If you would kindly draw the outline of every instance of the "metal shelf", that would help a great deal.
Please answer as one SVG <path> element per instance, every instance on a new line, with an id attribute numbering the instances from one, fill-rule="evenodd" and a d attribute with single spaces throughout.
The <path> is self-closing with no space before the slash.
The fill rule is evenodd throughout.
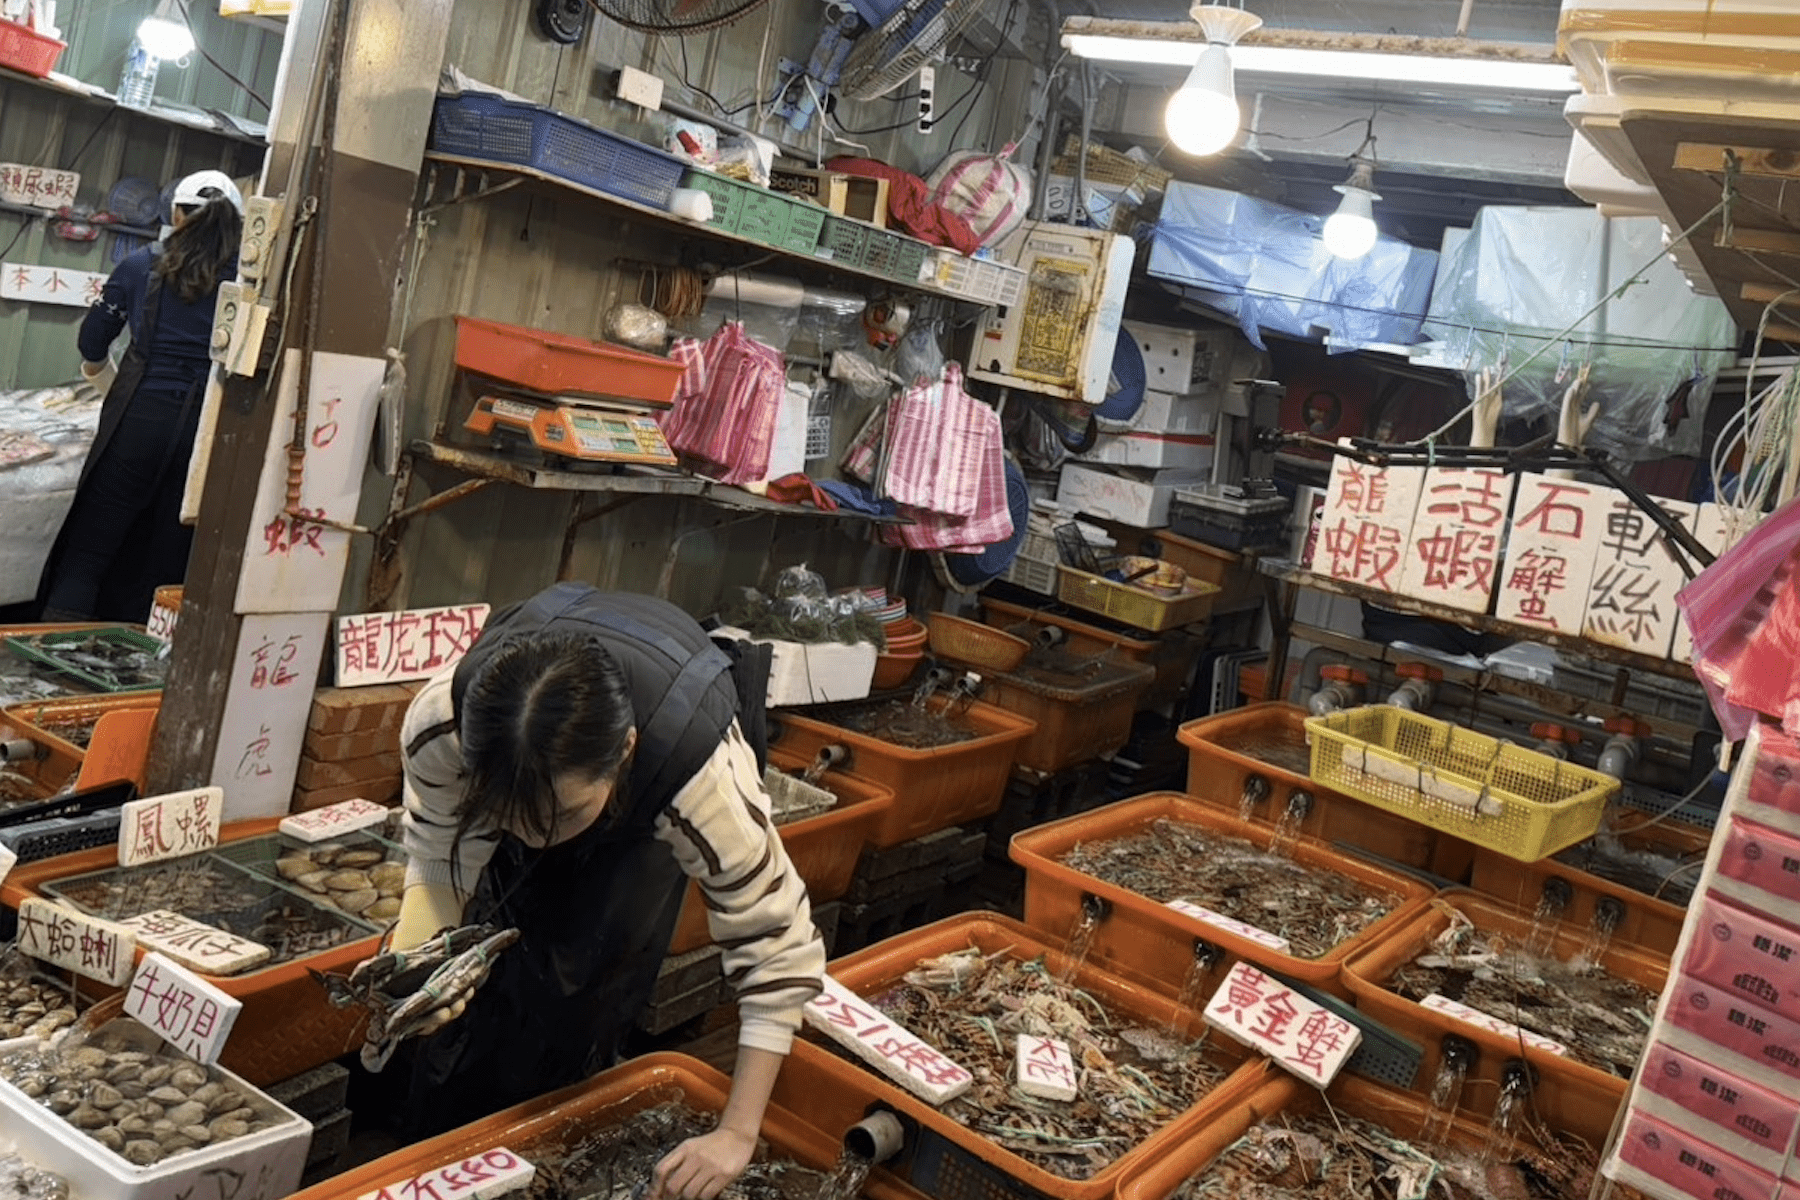
<path id="1" fill-rule="evenodd" d="M 708 223 L 690 220 L 669 212 L 594 189 L 528 166 L 495 163 L 477 158 L 427 151 L 424 160 L 484 174 L 523 179 L 584 195 L 683 231 L 742 246 L 789 261 L 898 288 L 978 306 L 987 306 L 985 301 L 929 284 L 898 280 L 890 276 L 742 237 Z M 454 203 L 487 195 L 498 189 L 485 188 L 438 203 Z M 895 230 L 882 230 L 902 237 Z"/>

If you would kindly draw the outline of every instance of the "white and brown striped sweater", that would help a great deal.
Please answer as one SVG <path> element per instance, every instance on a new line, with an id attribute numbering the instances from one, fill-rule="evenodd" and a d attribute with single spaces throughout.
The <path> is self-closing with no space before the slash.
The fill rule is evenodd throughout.
<path id="1" fill-rule="evenodd" d="M 739 1045 L 785 1054 L 801 1021 L 802 1005 L 820 990 L 825 961 L 824 945 L 813 924 L 805 886 L 789 860 L 770 816 L 770 802 L 756 768 L 753 753 L 734 723 L 725 741 L 656 821 L 655 836 L 671 847 L 685 874 L 699 883 L 713 940 L 722 947 L 724 974 L 739 1003 Z M 402 729 L 404 792 L 403 841 L 409 856 L 407 883 L 451 884 L 467 899 L 500 838 L 496 831 L 472 831 L 458 847 L 454 873 L 451 858 L 464 781 L 462 757 L 451 697 L 450 672 L 430 681 L 409 706 Z"/>

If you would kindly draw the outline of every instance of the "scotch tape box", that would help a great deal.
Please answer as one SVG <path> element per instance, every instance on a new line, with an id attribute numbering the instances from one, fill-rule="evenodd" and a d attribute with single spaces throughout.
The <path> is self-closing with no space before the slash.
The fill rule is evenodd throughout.
<path id="1" fill-rule="evenodd" d="M 1094 447 L 1080 457 L 1085 461 L 1106 464 L 1154 469 L 1171 468 L 1201 469 L 1211 464 L 1214 451 L 1213 439 L 1210 434 L 1149 432 L 1134 429 L 1128 432 L 1099 434 Z"/>
<path id="2" fill-rule="evenodd" d="M 1202 482 L 1205 474 L 1192 470 L 1166 470 L 1149 473 L 1126 474 L 1116 470 L 1072 462 L 1064 465 L 1060 478 L 1057 503 L 1091 517 L 1113 520 L 1140 528 L 1160 528 L 1167 524 L 1170 504 L 1177 489 Z"/>
<path id="3" fill-rule="evenodd" d="M 1793 1022 L 1800 1021 L 1800 933 L 1782 924 L 1726 903 L 1709 894 L 1694 919 L 1696 925 L 1685 963 L 1685 973 Z"/>
<path id="4" fill-rule="evenodd" d="M 1765 1170 L 1779 1171 L 1789 1141 L 1800 1121 L 1800 1103 L 1660 1042 L 1654 1042 L 1646 1049 L 1639 1078 L 1644 1088 L 1676 1106 L 1663 1119 L 1691 1126 L 1684 1114 L 1702 1118 L 1746 1143 L 1739 1156 Z M 1741 1149 L 1728 1140 L 1722 1146 L 1735 1152 Z"/>

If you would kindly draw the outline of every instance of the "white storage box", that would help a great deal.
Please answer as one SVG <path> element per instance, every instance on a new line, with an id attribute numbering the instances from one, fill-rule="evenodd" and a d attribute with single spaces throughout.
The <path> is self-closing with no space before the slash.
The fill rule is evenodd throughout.
<path id="1" fill-rule="evenodd" d="M 865 642 L 848 645 L 836 642 L 808 643 L 753 637 L 741 628 L 725 626 L 713 631 L 717 634 L 772 646 L 772 660 L 766 702 L 769 706 L 798 705 L 859 699 L 868 696 L 878 655 L 877 647 Z"/>
<path id="2" fill-rule="evenodd" d="M 234 1074 L 214 1066 L 218 1079 L 281 1115 L 276 1125 L 249 1135 L 189 1150 L 147 1167 L 136 1166 L 106 1148 L 6 1081 L 0 1078 L 0 1132 L 29 1162 L 68 1180 L 72 1200 L 190 1200 L 226 1196 L 233 1200 L 279 1200 L 297 1191 L 313 1134 L 313 1125 Z M 0 1055 L 20 1046 L 36 1047 L 35 1038 L 0 1042 Z"/>
<path id="3" fill-rule="evenodd" d="M 1213 437 L 1209 434 L 1181 433 L 1170 434 L 1142 431 L 1101 433 L 1092 449 L 1079 457 L 1085 461 L 1113 465 L 1158 469 L 1163 468 L 1201 469 L 1210 465 L 1213 455 Z"/>
<path id="4" fill-rule="evenodd" d="M 1121 470 L 1070 462 L 1062 468 L 1057 503 L 1090 516 L 1113 520 L 1140 528 L 1157 528 L 1166 525 L 1171 501 L 1176 489 L 1204 482 L 1204 472 L 1186 469 L 1125 473 Z"/>
<path id="5" fill-rule="evenodd" d="M 1217 327 L 1191 329 L 1124 321 L 1122 328 L 1135 338 L 1144 360 L 1148 389 L 1178 395 L 1199 391 L 1220 389 L 1228 380 L 1235 330 Z"/>
<path id="6" fill-rule="evenodd" d="M 1137 413 L 1128 421 L 1117 421 L 1104 418 L 1099 419 L 1100 428 L 1107 432 L 1128 432 L 1212 434 L 1216 431 L 1222 399 L 1221 392 L 1214 390 L 1180 395 L 1152 390 L 1146 392 L 1144 400 Z"/>

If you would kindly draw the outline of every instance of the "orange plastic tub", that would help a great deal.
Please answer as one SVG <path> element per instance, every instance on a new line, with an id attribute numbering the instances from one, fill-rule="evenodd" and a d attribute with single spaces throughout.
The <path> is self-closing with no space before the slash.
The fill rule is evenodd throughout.
<path id="1" fill-rule="evenodd" d="M 1335 994 L 1348 995 L 1339 978 L 1341 964 L 1353 953 L 1378 943 L 1406 924 L 1434 892 L 1428 885 L 1344 855 L 1309 839 L 1296 839 L 1291 856 L 1304 867 L 1331 871 L 1397 896 L 1395 908 L 1319 958 L 1302 958 L 1175 910 L 1154 899 L 1063 865 L 1058 859 L 1077 844 L 1101 842 L 1137 834 L 1162 819 L 1203 828 L 1218 835 L 1242 838 L 1263 849 L 1272 843 L 1272 830 L 1239 821 L 1177 793 L 1153 793 L 1014 834 L 1009 855 L 1026 870 L 1024 922 L 1045 937 L 1067 938 L 1081 916 L 1085 896 L 1096 896 L 1111 906 L 1092 938 L 1090 953 L 1179 991 L 1200 938 L 1242 959 Z"/>
<path id="2" fill-rule="evenodd" d="M 569 1140 L 658 1104 L 676 1100 L 702 1112 L 722 1112 L 729 1090 L 730 1080 L 707 1064 L 680 1054 L 661 1052 L 634 1058 L 588 1080 L 526 1102 L 470 1124 L 365 1163 L 294 1194 L 294 1200 L 351 1200 L 489 1150 L 503 1147 L 540 1166 L 551 1162 Z M 776 1104 L 766 1111 L 760 1132 L 771 1154 L 829 1174 L 838 1159 L 841 1131 L 815 1128 Z M 917 1200 L 919 1194 L 877 1167 L 860 1193 L 871 1200 Z M 393 1194 L 411 1195 L 396 1187 Z"/>
<path id="3" fill-rule="evenodd" d="M 1467 880 L 1475 848 L 1471 843 L 1360 801 L 1312 781 L 1303 707 L 1280 702 L 1264 702 L 1183 723 L 1177 737 L 1189 751 L 1188 795 L 1232 813 L 1238 813 L 1247 792 L 1253 796 L 1252 820 L 1278 822 L 1295 792 L 1304 792 L 1313 799 L 1310 813 L 1299 823 L 1300 833 L 1323 841 L 1356 847 L 1401 866 L 1417 868 L 1458 884 Z"/>
<path id="4" fill-rule="evenodd" d="M 80 769 L 81 753 L 58 739 L 51 739 L 42 732 L 15 721 L 0 712 L 0 736 L 30 741 L 37 749 L 36 757 L 4 763 L 6 779 L 0 782 L 0 811 L 50 798 L 76 779 Z"/>
<path id="5" fill-rule="evenodd" d="M 244 1003 L 220 1059 L 220 1064 L 260 1087 L 292 1077 L 358 1048 L 367 1011 L 335 1008 L 328 1004 L 323 988 L 309 976 L 309 970 L 346 973 L 358 962 L 375 954 L 381 936 L 374 934 L 265 969 L 232 976 L 201 975 L 212 984 Z M 117 865 L 117 847 L 106 846 L 15 866 L 0 885 L 0 902 L 15 910 L 26 897 L 43 895 L 44 884 Z M 221 844 L 274 833 L 281 818 L 273 817 L 230 824 L 220 830 Z M 96 988 L 94 995 L 108 995 L 118 989 Z"/>
<path id="6" fill-rule="evenodd" d="M 100 718 L 108 712 L 139 709 L 160 709 L 161 692 L 135 692 L 100 695 L 64 697 L 19 703 L 0 710 L 0 720 L 28 730 L 34 738 L 71 756 L 79 763 L 85 757 L 92 745 L 78 744 L 58 734 L 53 727 L 84 726 L 91 740 Z"/>
<path id="7" fill-rule="evenodd" d="M 455 364 L 462 369 L 549 394 L 576 393 L 636 400 L 665 406 L 671 403 L 684 370 L 683 365 L 670 359 L 583 338 L 497 322 L 458 314 Z"/>
<path id="8" fill-rule="evenodd" d="M 1064 638 L 1063 646 L 1070 654 L 1103 656 L 1102 661 L 1128 661 L 1151 664 L 1156 670 L 1154 681 L 1138 701 L 1139 709 L 1158 708 L 1179 697 L 1184 691 L 1203 640 L 1185 629 L 1172 630 L 1159 636 L 1114 631 L 1062 612 L 1033 608 L 983 596 L 981 600 L 984 621 L 1031 641 L 1046 629 L 1058 629 Z"/>
<path id="9" fill-rule="evenodd" d="M 1390 1089 L 1353 1076 L 1341 1076 L 1325 1094 L 1289 1078 L 1271 1079 L 1195 1136 L 1133 1172 L 1117 1189 L 1118 1200 L 1166 1200 L 1191 1178 L 1201 1174 L 1255 1124 L 1286 1116 L 1319 1113 L 1328 1099 L 1333 1112 L 1367 1120 L 1417 1145 L 1428 1109 L 1420 1097 Z M 1533 1104 L 1568 1110 L 1580 1118 L 1572 1122 L 1547 1121 L 1551 1129 L 1581 1138 L 1593 1149 L 1595 1171 L 1610 1134 L 1613 1111 L 1602 1103 L 1561 1104 L 1547 1094 L 1559 1089 L 1557 1081 L 1541 1082 L 1533 1093 Z M 1492 1141 L 1485 1120 L 1474 1120 L 1460 1112 L 1452 1121 L 1446 1141 L 1464 1151 L 1480 1151 Z M 1620 1189 L 1625 1196 L 1636 1196 L 1628 1189 Z"/>
<path id="10" fill-rule="evenodd" d="M 1037 731 L 1018 748 L 1017 765 L 1050 774 L 1115 752 L 1128 742 L 1137 702 L 1153 683 L 1155 668 L 1130 662 L 1102 663 L 1089 679 L 1046 670 L 1029 662 L 1011 672 L 990 674 L 984 679 L 983 695 L 990 703 L 1036 722 Z"/>
<path id="11" fill-rule="evenodd" d="M 885 848 L 959 824 L 990 816 L 1000 807 L 1018 749 L 1036 730 L 1036 722 L 979 701 L 971 703 L 955 719 L 981 735 L 954 745 L 922 750 L 910 749 L 816 719 L 791 713 L 781 713 L 779 749 L 810 759 L 828 745 L 842 746 L 850 755 L 842 765 L 850 773 L 889 787 L 895 800 L 868 836 L 874 846 Z M 943 712 L 945 699 L 932 700 L 934 711 Z"/>
<path id="12" fill-rule="evenodd" d="M 861 1118 L 873 1103 L 896 1109 L 913 1129 L 892 1169 L 935 1200 L 1099 1200 L 1112 1196 L 1117 1182 L 1138 1167 L 1186 1141 L 1252 1093 L 1276 1069 L 1223 1036 L 1210 1043 L 1224 1062 L 1237 1064 L 1232 1073 L 1198 1101 L 1086 1181 L 1057 1176 L 1016 1155 L 882 1077 L 827 1050 L 809 1035 L 797 1040 L 777 1084 L 774 1100 L 820 1128 L 841 1129 Z M 1048 970 L 1060 972 L 1067 959 L 1062 950 L 1036 932 L 996 913 L 969 913 L 943 920 L 881 942 L 830 964 L 831 976 L 861 996 L 874 995 L 895 984 L 921 960 L 971 947 L 1023 960 L 1043 956 Z M 1183 1036 L 1196 1038 L 1203 1028 L 1202 1017 L 1163 996 L 1085 964 L 1076 971 L 1075 984 L 1116 1011 L 1128 1014 L 1146 1027 L 1161 1030 L 1173 1023 Z"/>
<path id="13" fill-rule="evenodd" d="M 830 810 L 777 827 L 784 847 L 805 884 L 813 904 L 836 900 L 849 888 L 863 846 L 893 803 L 893 792 L 886 787 L 842 772 L 827 771 L 818 784 L 838 797 L 838 804 Z M 698 883 L 690 881 L 668 953 L 673 956 L 699 948 L 711 940 Z M 811 761 L 779 748 L 771 748 L 768 765 L 784 772 L 799 773 Z"/>
<path id="14" fill-rule="evenodd" d="M 1430 1041 L 1441 1043 L 1443 1034 L 1452 1033 L 1475 1044 L 1482 1059 L 1495 1062 L 1522 1057 L 1542 1074 L 1567 1079 L 1575 1089 L 1623 1098 L 1629 1081 L 1602 1069 L 1429 1009 L 1388 989 L 1387 982 L 1398 969 L 1426 950 L 1433 939 L 1450 925 L 1453 908 L 1472 920 L 1478 928 L 1503 936 L 1509 944 L 1522 944 L 1530 937 L 1531 917 L 1474 892 L 1458 889 L 1444 892 L 1389 936 L 1346 960 L 1344 977 L 1358 1008 L 1377 1020 L 1413 1037 L 1412 1030 L 1429 1031 Z M 1610 974 L 1660 994 L 1668 977 L 1668 958 L 1659 959 L 1642 950 L 1612 945 L 1599 954 L 1600 966 Z M 1550 953 L 1560 961 L 1568 961 L 1584 948 L 1586 932 L 1561 923 L 1555 931 Z M 1420 1077 L 1426 1087 L 1436 1068 L 1436 1047 L 1427 1043 L 1425 1068 Z"/>
<path id="15" fill-rule="evenodd" d="M 1639 948 L 1665 960 L 1672 956 L 1686 918 L 1686 909 L 1550 858 L 1526 864 L 1487 848 L 1476 848 L 1469 888 L 1530 915 L 1546 900 L 1562 900 L 1556 909 L 1560 923 L 1584 937 L 1593 925 L 1598 907 L 1607 903 L 1618 915 L 1610 940 L 1615 944 Z"/>

